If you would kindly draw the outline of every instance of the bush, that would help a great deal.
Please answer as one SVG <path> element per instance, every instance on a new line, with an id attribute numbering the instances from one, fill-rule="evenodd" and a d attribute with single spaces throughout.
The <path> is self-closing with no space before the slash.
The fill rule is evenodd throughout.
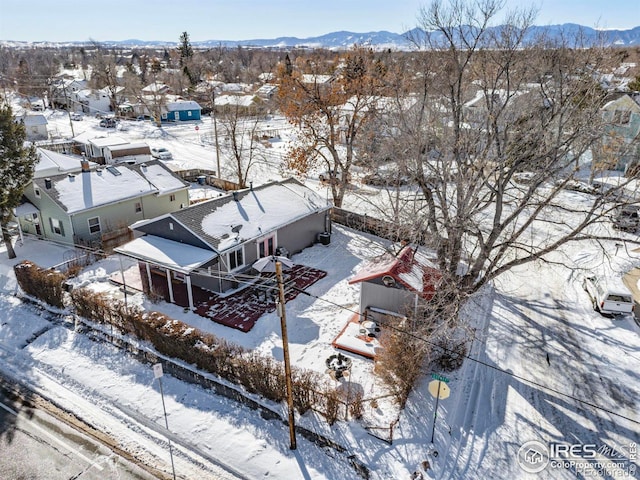
<path id="1" fill-rule="evenodd" d="M 341 404 L 340 400 L 340 396 L 338 391 L 334 389 L 329 389 L 325 395 L 325 417 L 329 425 L 333 425 L 338 419 Z"/>
<path id="2" fill-rule="evenodd" d="M 385 331 L 380 340 L 382 348 L 376 359 L 375 371 L 394 396 L 400 408 L 404 408 L 408 397 L 410 393 L 421 374 L 426 352 L 423 343 L 410 336 L 394 331 Z"/>
<path id="3" fill-rule="evenodd" d="M 14 271 L 19 285 L 26 294 L 39 299 L 57 308 L 64 308 L 64 293 L 63 284 L 66 279 L 65 275 L 54 270 L 42 269 L 34 263 L 29 261 L 24 261 L 14 266 Z"/>
<path id="4" fill-rule="evenodd" d="M 457 340 L 442 338 L 437 343 L 438 347 L 437 354 L 434 361 L 438 368 L 446 372 L 454 371 L 461 367 L 468 353 L 466 341 L 462 340 Z"/>

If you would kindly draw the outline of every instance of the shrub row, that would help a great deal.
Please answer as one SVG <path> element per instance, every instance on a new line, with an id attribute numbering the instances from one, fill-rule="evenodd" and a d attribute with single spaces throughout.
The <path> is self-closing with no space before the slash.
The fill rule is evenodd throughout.
<path id="1" fill-rule="evenodd" d="M 60 308 L 64 308 L 64 293 L 63 284 L 67 278 L 64 274 L 51 270 L 43 269 L 32 262 L 28 261 L 24 261 L 14 266 L 14 271 L 18 282 L 23 291 L 29 295 L 45 302 L 55 307 Z"/>
<path id="2" fill-rule="evenodd" d="M 269 357 L 265 357 L 155 311 L 148 312 L 112 299 L 102 293 L 85 288 L 78 288 L 71 291 L 69 295 L 71 306 L 77 315 L 99 324 L 110 325 L 123 333 L 149 343 L 161 354 L 184 361 L 202 370 L 218 376 L 234 384 L 240 385 L 250 392 L 275 402 L 286 401 L 286 382 L 284 365 Z M 322 374 L 293 367 L 292 371 L 293 399 L 295 409 L 302 414 L 312 409 L 324 415 L 329 424 L 333 424 L 341 415 L 339 395 Z M 27 293 L 59 308 L 64 308 L 65 292 L 63 286 L 65 275 L 41 268 L 30 262 L 23 262 L 15 267 L 16 276 L 21 288 Z M 352 415 L 357 418 L 361 415 L 361 405 L 352 406 Z"/>

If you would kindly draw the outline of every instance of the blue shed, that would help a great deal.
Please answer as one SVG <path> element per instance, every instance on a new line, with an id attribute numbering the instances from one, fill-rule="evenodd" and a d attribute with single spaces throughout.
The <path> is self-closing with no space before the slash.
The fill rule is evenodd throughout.
<path id="1" fill-rule="evenodd" d="M 170 102 L 166 104 L 166 112 L 162 112 L 161 121 L 166 122 L 188 121 L 199 120 L 201 119 L 201 107 L 196 101 L 178 101 L 174 102 Z"/>

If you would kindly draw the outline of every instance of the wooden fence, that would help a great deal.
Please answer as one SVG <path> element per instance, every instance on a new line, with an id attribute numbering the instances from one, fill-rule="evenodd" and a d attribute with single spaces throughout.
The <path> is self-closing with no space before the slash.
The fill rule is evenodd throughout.
<path id="1" fill-rule="evenodd" d="M 404 226 L 382 220 L 365 214 L 361 214 L 335 207 L 333 207 L 331 217 L 333 222 L 346 226 L 353 229 L 378 236 L 395 242 L 406 241 L 423 245 L 429 245 L 429 237 L 426 231 L 422 230 L 417 230 L 412 226 Z"/>
<path id="2" fill-rule="evenodd" d="M 234 182 L 217 177 L 216 172 L 212 170 L 200 169 L 192 169 L 188 170 L 184 170 L 173 172 L 184 180 L 190 182 L 202 182 L 207 185 L 226 191 L 230 191 L 242 189 L 241 185 Z"/>

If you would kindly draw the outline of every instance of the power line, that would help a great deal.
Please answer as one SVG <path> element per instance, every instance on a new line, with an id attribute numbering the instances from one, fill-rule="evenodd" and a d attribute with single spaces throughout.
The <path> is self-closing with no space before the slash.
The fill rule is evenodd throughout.
<path id="1" fill-rule="evenodd" d="M 490 364 L 467 354 L 462 355 L 458 352 L 408 331 L 399 328 L 385 322 L 384 326 L 399 333 L 406 335 L 447 352 L 459 355 L 469 360 L 499 372 L 510 376 L 521 381 L 549 391 L 561 396 L 589 406 L 595 409 L 626 420 L 633 423 L 640 425 L 640 421 L 635 420 L 631 418 L 588 401 L 574 396 L 503 369 L 495 365 Z M 238 274 L 227 276 L 208 274 L 212 278 L 227 280 L 232 279 L 240 283 L 267 291 L 277 291 L 277 285 L 272 286 L 254 283 L 260 278 L 265 278 L 258 275 Z M 315 299 L 323 301 L 346 311 L 360 315 L 360 312 L 313 294 L 294 286 L 292 289 L 300 293 Z M 199 269 L 195 272 L 202 274 L 206 272 L 206 270 Z"/>
<path id="2" fill-rule="evenodd" d="M 640 421 L 638 421 L 588 401 L 573 396 L 548 386 L 539 383 L 485 362 L 469 355 L 466 353 L 463 357 L 479 364 L 515 378 L 519 380 L 549 391 L 583 404 L 591 406 L 593 408 L 621 418 L 636 424 L 640 425 Z M 415 339 L 436 347 L 444 351 L 460 355 L 459 352 L 437 344 L 429 340 L 419 336 L 413 333 L 396 327 L 385 322 L 384 327 L 409 336 Z M 316 296 L 296 287 L 293 288 L 298 292 L 328 303 L 353 313 L 360 314 L 360 312 L 348 308 L 326 299 Z"/>

